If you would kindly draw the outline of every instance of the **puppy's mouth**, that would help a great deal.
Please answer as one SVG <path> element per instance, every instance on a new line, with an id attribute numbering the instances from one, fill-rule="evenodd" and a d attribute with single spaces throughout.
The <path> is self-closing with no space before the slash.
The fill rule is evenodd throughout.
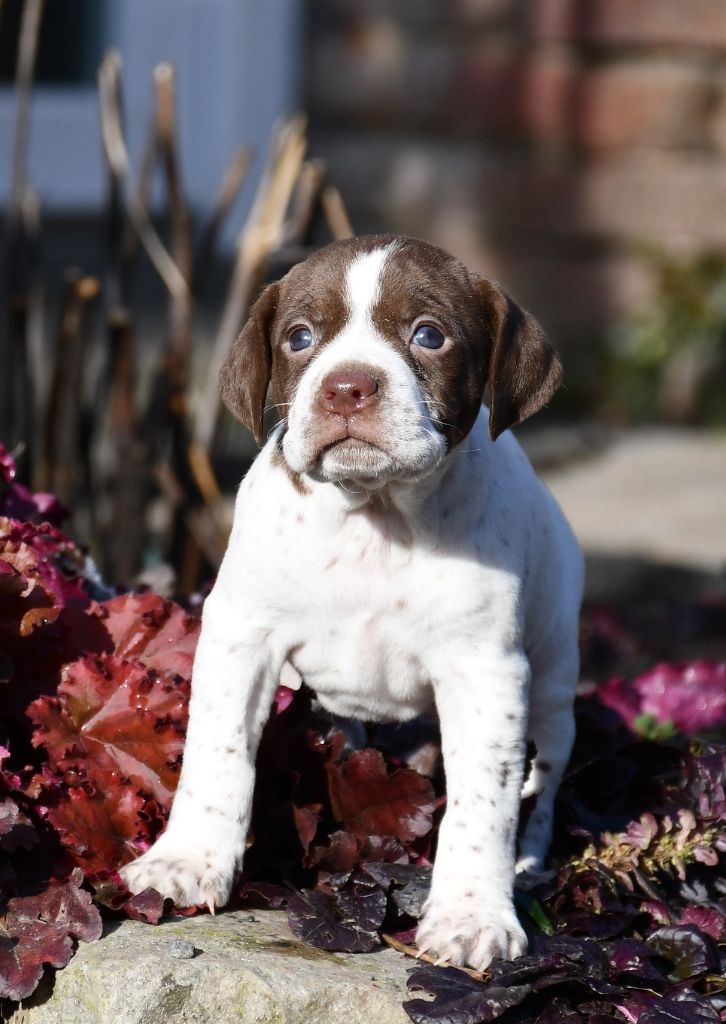
<path id="1" fill-rule="evenodd" d="M 353 435 L 348 435 L 324 445 L 317 454 L 315 460 L 315 468 L 325 477 L 346 478 L 375 478 L 390 467 L 392 456 L 379 445 L 370 440 Z"/>

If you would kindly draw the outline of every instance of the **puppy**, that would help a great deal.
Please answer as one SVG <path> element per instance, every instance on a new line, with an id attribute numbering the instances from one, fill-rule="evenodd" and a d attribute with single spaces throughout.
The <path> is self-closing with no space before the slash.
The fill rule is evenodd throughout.
<path id="1" fill-rule="evenodd" d="M 225 904 L 246 848 L 257 747 L 283 667 L 295 669 L 331 713 L 371 721 L 408 720 L 435 705 L 440 721 L 448 800 L 440 831 L 431 890 L 417 934 L 418 947 L 446 961 L 484 969 L 495 956 L 513 958 L 526 950 L 526 939 L 513 907 L 515 872 L 525 877 L 540 872 L 551 834 L 554 797 L 574 740 L 573 699 L 578 673 L 578 618 L 582 586 L 582 555 L 559 508 L 507 429 L 542 408 L 561 381 L 561 364 L 536 322 L 493 282 L 470 272 L 452 256 L 424 242 L 402 237 L 372 236 L 338 242 L 319 251 L 262 292 L 220 375 L 224 401 L 261 443 L 263 411 L 269 384 L 282 417 L 240 487 L 229 546 L 205 608 L 193 675 L 190 718 L 181 776 L 167 828 L 151 850 L 121 872 L 132 892 L 152 886 L 181 904 Z M 537 793 L 537 802 L 515 855 L 518 815 L 522 794 Z M 536 744 L 536 755 L 523 791 L 526 739 Z M 481 407 L 488 382 L 490 409 Z"/>

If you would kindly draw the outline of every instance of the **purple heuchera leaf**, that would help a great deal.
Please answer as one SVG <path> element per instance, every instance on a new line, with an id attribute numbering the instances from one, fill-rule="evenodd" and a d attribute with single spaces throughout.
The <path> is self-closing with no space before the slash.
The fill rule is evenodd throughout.
<path id="1" fill-rule="evenodd" d="M 703 932 L 719 943 L 726 935 L 726 916 L 714 907 L 690 905 L 684 909 L 679 921 L 680 925 L 692 924 L 696 926 Z"/>
<path id="2" fill-rule="evenodd" d="M 659 954 L 652 948 L 640 940 L 626 938 L 607 943 L 604 947 L 610 963 L 611 972 L 613 977 L 625 974 L 625 978 L 619 979 L 626 984 L 633 979 L 658 985 L 665 981 L 665 975 L 658 965 Z"/>
<path id="3" fill-rule="evenodd" d="M 707 1024 L 707 1022 L 719 1023 L 719 1015 L 712 1003 L 707 999 L 691 989 L 685 989 L 656 1002 L 639 1017 L 638 1024 Z"/>
<path id="4" fill-rule="evenodd" d="M 672 965 L 671 978 L 681 981 L 709 971 L 717 971 L 719 967 L 717 952 L 710 937 L 706 935 L 696 926 L 692 924 L 661 927 L 647 937 L 647 945 L 658 954 L 666 958 Z"/>
<path id="5" fill-rule="evenodd" d="M 637 719 L 645 714 L 661 724 L 671 723 L 684 733 L 692 733 L 704 729 L 713 729 L 726 724 L 726 662 L 710 662 L 703 659 L 689 663 L 672 665 L 663 662 L 633 680 L 619 678 L 611 679 L 598 689 L 597 694 L 602 703 L 616 711 L 631 728 L 635 728 Z"/>
<path id="6" fill-rule="evenodd" d="M 353 877 L 344 887 L 332 893 L 314 892 L 290 895 L 288 902 L 288 921 L 293 934 L 301 940 L 321 949 L 354 952 L 370 952 L 378 943 L 378 930 L 386 913 L 387 897 L 383 889 L 371 879 L 360 875 Z"/>
<path id="7" fill-rule="evenodd" d="M 494 985 L 485 986 L 454 968 L 416 967 L 409 973 L 408 988 L 412 991 L 421 990 L 435 997 L 433 1001 L 415 999 L 404 1002 L 403 1008 L 415 1024 L 485 1024 L 499 1017 L 508 1009 L 522 1003 L 532 990 L 529 984 L 501 987 Z"/>

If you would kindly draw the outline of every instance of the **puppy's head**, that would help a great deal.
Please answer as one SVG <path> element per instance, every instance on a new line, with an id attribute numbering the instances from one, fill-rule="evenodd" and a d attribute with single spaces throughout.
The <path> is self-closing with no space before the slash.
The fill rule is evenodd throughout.
<path id="1" fill-rule="evenodd" d="M 220 381 L 224 402 L 261 442 L 263 408 L 270 381 L 273 399 L 287 421 L 282 452 L 292 471 L 330 482 L 354 481 L 373 488 L 393 479 L 414 479 L 428 474 L 467 435 L 478 415 L 487 382 L 490 389 L 489 431 L 492 439 L 544 406 L 561 380 L 561 363 L 534 319 L 511 301 L 496 283 L 471 273 L 451 255 L 422 241 L 395 236 L 368 236 L 335 243 L 316 253 L 262 292 L 222 370 Z"/>

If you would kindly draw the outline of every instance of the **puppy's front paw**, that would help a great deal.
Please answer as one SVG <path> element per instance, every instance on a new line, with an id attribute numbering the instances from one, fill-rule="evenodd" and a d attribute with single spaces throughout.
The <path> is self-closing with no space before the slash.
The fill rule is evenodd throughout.
<path id="1" fill-rule="evenodd" d="M 215 907 L 222 906 L 229 900 L 236 869 L 235 857 L 226 855 L 223 851 L 217 851 L 202 847 L 196 848 L 164 842 L 163 837 L 147 853 L 121 869 L 120 874 L 125 884 L 132 893 L 138 893 L 148 888 L 154 888 L 164 896 L 172 898 L 177 906 L 207 905 L 213 913 Z"/>
<path id="2" fill-rule="evenodd" d="M 512 959 L 523 954 L 527 947 L 527 939 L 512 907 L 490 907 L 484 901 L 477 903 L 474 899 L 467 899 L 464 907 L 460 901 L 452 900 L 443 901 L 429 900 L 424 910 L 424 914 L 417 931 L 416 942 L 420 952 L 435 955 L 438 962 L 471 967 L 479 971 L 485 970 L 494 958 Z"/>

